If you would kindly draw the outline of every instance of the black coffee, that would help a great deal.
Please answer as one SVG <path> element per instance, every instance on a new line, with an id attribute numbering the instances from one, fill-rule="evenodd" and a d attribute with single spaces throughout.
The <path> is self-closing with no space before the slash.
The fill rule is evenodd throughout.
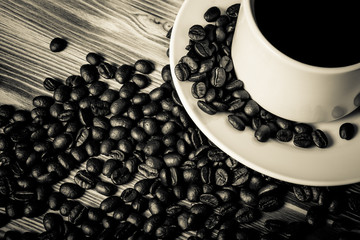
<path id="1" fill-rule="evenodd" d="M 358 31 L 360 24 L 359 6 L 358 8 L 356 1 L 323 1 L 275 0 L 271 1 L 267 0 L 254 0 L 254 13 L 257 24 L 260 30 L 268 41 L 276 48 L 288 56 L 294 59 L 307 64 L 324 67 L 339 67 L 351 65 L 360 62 L 360 35 Z"/>

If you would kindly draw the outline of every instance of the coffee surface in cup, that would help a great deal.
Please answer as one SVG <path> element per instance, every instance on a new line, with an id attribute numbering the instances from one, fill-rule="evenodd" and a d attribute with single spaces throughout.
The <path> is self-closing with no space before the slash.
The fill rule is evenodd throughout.
<path id="1" fill-rule="evenodd" d="M 360 10 L 357 1 L 348 0 L 340 1 L 328 1 L 310 0 L 306 1 L 292 0 L 254 0 L 254 7 L 253 11 L 257 25 L 264 36 L 273 46 L 286 55 L 296 60 L 310 65 L 324 67 L 341 67 L 355 64 L 360 62 Z"/>

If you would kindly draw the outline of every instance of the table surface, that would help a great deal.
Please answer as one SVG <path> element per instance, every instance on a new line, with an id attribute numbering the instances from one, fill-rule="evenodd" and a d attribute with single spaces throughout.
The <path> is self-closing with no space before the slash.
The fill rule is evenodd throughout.
<path id="1" fill-rule="evenodd" d="M 125 63 L 131 64 L 140 59 L 151 59 L 155 64 L 155 71 L 150 74 L 153 83 L 144 91 L 148 91 L 162 84 L 161 73 L 162 67 L 169 63 L 167 52 L 170 40 L 165 36 L 172 26 L 177 13 L 181 6 L 183 0 L 109 0 L 105 1 L 85 0 L 58 1 L 30 0 L 0 1 L 0 104 L 12 104 L 18 108 L 32 110 L 32 98 L 39 95 L 50 95 L 43 87 L 43 80 L 48 77 L 65 80 L 68 75 L 79 74 L 79 67 L 86 63 L 85 57 L 88 52 L 100 52 L 108 62 L 118 66 Z M 264 214 L 263 218 L 249 226 L 264 232 L 263 221 L 268 218 L 276 218 L 288 221 L 304 220 L 306 212 L 312 203 L 297 201 L 293 193 L 288 193 L 285 204 L 279 211 Z M 12 221 L 0 230 L 1 234 L 10 229 L 40 232 L 44 231 L 42 224 L 42 216 L 31 219 L 25 217 Z M 68 41 L 68 47 L 63 51 L 54 53 L 49 50 L 49 43 L 55 37 L 62 37 Z M 97 206 L 104 197 L 94 191 L 90 190 L 81 199 L 87 206 Z M 345 212 L 344 216 L 360 223 L 360 217 L 349 212 Z M 348 191 L 359 192 L 360 188 L 359 184 L 348 186 Z M 119 88 L 120 84 L 115 81 L 108 81 L 110 87 Z M 131 186 L 133 182 L 127 185 L 121 186 L 119 192 L 126 187 Z M 186 238 L 190 233 L 185 233 L 181 238 Z M 75 175 L 71 172 L 69 179 Z M 4 212 L 4 208 L 0 208 L 0 212 Z M 330 218 L 327 223 L 332 224 Z M 140 179 L 141 175 L 135 178 Z M 59 187 L 58 183 L 55 188 Z"/>

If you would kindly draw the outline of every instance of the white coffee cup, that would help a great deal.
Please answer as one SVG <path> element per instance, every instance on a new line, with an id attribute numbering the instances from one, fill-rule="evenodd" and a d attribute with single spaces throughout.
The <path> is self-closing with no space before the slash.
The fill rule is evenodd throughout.
<path id="1" fill-rule="evenodd" d="M 254 15 L 254 0 L 242 0 L 241 6 L 234 35 L 232 46 L 232 57 L 237 78 L 242 80 L 246 89 L 254 100 L 263 108 L 276 115 L 283 118 L 295 121 L 308 123 L 330 121 L 341 118 L 356 109 L 360 104 L 360 63 L 355 64 L 343 67 L 319 67 L 306 64 L 293 59 L 287 56 L 271 45 L 258 28 Z"/>

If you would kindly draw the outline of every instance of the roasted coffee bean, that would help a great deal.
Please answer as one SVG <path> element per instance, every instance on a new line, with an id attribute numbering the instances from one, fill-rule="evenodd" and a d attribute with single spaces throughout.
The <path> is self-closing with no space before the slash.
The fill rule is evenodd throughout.
<path id="1" fill-rule="evenodd" d="M 293 142 L 295 146 L 303 148 L 308 148 L 312 146 L 314 144 L 313 139 L 310 133 L 305 132 L 303 133 L 299 133 L 294 135 L 294 137 Z"/>
<path id="2" fill-rule="evenodd" d="M 239 11 L 241 5 L 238 3 L 236 4 L 234 4 L 230 6 L 226 9 L 226 13 L 229 17 L 233 18 L 237 18 Z"/>
<path id="3" fill-rule="evenodd" d="M 128 168 L 124 167 L 122 167 L 115 169 L 111 174 L 111 179 L 113 183 L 117 185 L 121 185 L 127 183 L 130 179 L 132 175 L 129 171 Z"/>
<path id="4" fill-rule="evenodd" d="M 106 78 L 104 79 L 109 79 L 114 78 L 115 73 L 116 69 L 115 67 L 110 64 L 106 62 L 101 62 L 97 65 L 97 69 L 101 77 Z"/>
<path id="5" fill-rule="evenodd" d="M 161 111 L 161 107 L 159 103 L 155 101 L 151 101 L 150 103 L 146 104 L 143 106 L 142 107 L 142 111 L 145 117 L 146 116 L 151 116 L 155 115 Z"/>
<path id="6" fill-rule="evenodd" d="M 43 224 L 46 231 L 51 232 L 51 231 L 58 232 L 61 230 L 61 227 L 64 221 L 63 220 L 61 216 L 57 214 L 53 213 L 46 213 L 43 218 Z"/>
<path id="7" fill-rule="evenodd" d="M 80 204 L 76 202 L 71 200 L 65 200 L 61 205 L 59 209 L 59 213 L 63 216 L 68 216 L 70 213 L 71 209 L 75 207 L 75 205 Z"/>
<path id="8" fill-rule="evenodd" d="M 87 172 L 88 172 L 95 175 L 99 175 L 102 172 L 104 161 L 98 158 L 91 158 L 87 160 L 86 164 L 86 168 Z"/>
<path id="9" fill-rule="evenodd" d="M 241 201 L 246 205 L 252 206 L 256 206 L 258 202 L 258 198 L 257 198 L 256 194 L 249 189 L 245 188 L 241 188 L 240 191 L 239 196 Z"/>
<path id="10" fill-rule="evenodd" d="M 293 137 L 293 132 L 291 130 L 287 129 L 281 129 L 277 131 L 276 135 L 276 139 L 282 142 L 287 142 L 291 141 L 291 140 Z"/>
<path id="11" fill-rule="evenodd" d="M 328 145 L 328 139 L 324 132 L 319 129 L 317 129 L 311 133 L 312 139 L 315 145 L 320 148 L 326 148 Z"/>
<path id="12" fill-rule="evenodd" d="M 106 213 L 107 213 L 111 212 L 120 207 L 124 206 L 125 204 L 121 198 L 117 196 L 110 196 L 106 198 L 100 203 L 100 209 Z"/>
<path id="13" fill-rule="evenodd" d="M 215 184 L 218 186 L 222 186 L 220 187 L 227 185 L 227 184 L 229 181 L 229 175 L 227 171 L 223 168 L 217 168 L 214 174 L 214 176 Z"/>
<path id="14" fill-rule="evenodd" d="M 200 173 L 198 169 L 192 168 L 188 168 L 190 169 L 183 169 L 182 173 L 182 178 L 185 183 L 199 183 L 201 181 L 200 177 Z"/>
<path id="15" fill-rule="evenodd" d="M 236 212 L 235 217 L 236 221 L 239 223 L 250 223 L 258 219 L 258 214 L 255 209 L 248 207 L 242 207 Z"/>
<path id="16" fill-rule="evenodd" d="M 191 202 L 198 202 L 200 198 L 200 196 L 202 193 L 202 189 L 199 185 L 195 184 L 190 184 L 187 189 L 187 200 L 189 200 Z"/>
<path id="17" fill-rule="evenodd" d="M 125 203 L 130 202 L 131 202 L 138 197 L 139 193 L 133 188 L 127 188 L 123 190 L 120 196 L 121 198 Z"/>
<path id="18" fill-rule="evenodd" d="M 274 211 L 278 209 L 283 205 L 283 201 L 276 195 L 265 195 L 259 198 L 258 207 L 261 211 L 268 212 Z"/>
<path id="19" fill-rule="evenodd" d="M 262 125 L 257 129 L 256 128 L 255 135 L 254 133 L 256 139 L 260 142 L 265 142 L 269 139 L 271 134 L 271 130 L 269 126 L 264 124 Z"/>
<path id="20" fill-rule="evenodd" d="M 101 231 L 101 227 L 99 223 L 95 221 L 87 220 L 85 220 L 81 225 L 81 229 L 82 231 L 85 235 L 90 237 L 96 235 Z"/>
<path id="21" fill-rule="evenodd" d="M 233 174 L 232 181 L 232 186 L 239 186 L 243 184 L 248 181 L 250 174 L 249 170 L 245 167 L 239 167 L 235 169 L 234 169 L 232 173 Z"/>
<path id="22" fill-rule="evenodd" d="M 49 196 L 48 201 L 48 205 L 51 210 L 59 210 L 61 206 L 65 201 L 66 199 L 64 195 L 63 195 L 59 192 L 54 192 Z"/>
<path id="23" fill-rule="evenodd" d="M 148 166 L 149 165 L 143 164 L 139 164 L 138 166 L 138 170 L 142 175 L 148 179 L 154 179 L 158 177 L 159 175 L 159 170 L 156 169 Z"/>
<path id="24" fill-rule="evenodd" d="M 115 80 L 121 84 L 122 84 L 129 81 L 135 70 L 136 69 L 132 66 L 126 64 L 122 64 L 124 65 L 119 66 L 116 71 L 115 74 Z"/>
<path id="25" fill-rule="evenodd" d="M 201 99 L 201 98 L 205 97 L 207 89 L 206 84 L 204 82 L 198 81 L 200 82 L 196 82 L 192 85 L 191 92 L 193 97 L 197 99 Z"/>
<path id="26" fill-rule="evenodd" d="M 190 70 L 188 66 L 186 64 L 182 63 L 178 63 L 175 67 L 175 74 L 177 78 L 179 81 L 183 81 L 187 80 L 190 76 Z"/>
<path id="27" fill-rule="evenodd" d="M 111 127 L 109 130 L 109 138 L 113 140 L 117 141 L 126 137 L 127 137 L 128 133 L 128 130 L 126 128 L 119 126 L 117 127 Z"/>
<path id="28" fill-rule="evenodd" d="M 194 49 L 196 54 L 200 57 L 203 58 L 207 58 L 211 57 L 213 52 L 208 43 L 206 42 L 196 42 L 194 45 Z"/>
<path id="29" fill-rule="evenodd" d="M 43 85 L 45 89 L 49 91 L 53 91 L 62 84 L 61 82 L 55 79 L 51 78 L 45 78 L 44 82 L 43 80 Z"/>
<path id="30" fill-rule="evenodd" d="M 163 214 L 165 211 L 165 207 L 164 203 L 157 199 L 157 198 L 154 198 L 150 199 L 148 204 L 149 210 L 152 215 L 161 214 Z"/>
<path id="31" fill-rule="evenodd" d="M 135 182 L 134 189 L 137 190 L 140 194 L 144 195 L 147 195 L 149 192 L 151 184 L 155 181 L 151 179 L 141 179 L 141 180 L 136 183 Z"/>
<path id="32" fill-rule="evenodd" d="M 125 82 L 121 87 L 119 91 L 119 96 L 124 99 L 129 99 L 131 98 L 138 92 L 139 88 L 135 83 L 131 82 Z"/>
<path id="33" fill-rule="evenodd" d="M 68 79 L 65 80 L 65 84 L 70 87 L 73 88 L 79 87 L 83 85 L 85 83 L 84 79 L 80 76 L 76 75 L 72 75 L 66 78 Z"/>
<path id="34" fill-rule="evenodd" d="M 96 66 L 100 64 L 103 60 L 102 56 L 96 53 L 92 52 L 91 52 L 86 55 L 86 61 L 90 63 L 91 65 L 95 65 Z"/>
<path id="35" fill-rule="evenodd" d="M 294 185 L 293 187 L 293 191 L 295 195 L 295 196 L 298 200 L 303 202 L 308 201 L 311 199 L 312 193 L 311 188 L 307 186 L 302 186 Z"/>
<path id="36" fill-rule="evenodd" d="M 168 82 L 172 80 L 171 70 L 170 68 L 170 64 L 165 64 L 167 65 L 163 66 L 161 73 L 162 78 L 164 82 Z"/>
<path id="37" fill-rule="evenodd" d="M 83 162 L 87 159 L 88 156 L 84 148 L 80 147 L 76 147 L 74 148 L 75 147 L 71 148 L 70 153 L 73 159 L 74 159 L 78 162 L 82 163 Z"/>
<path id="38" fill-rule="evenodd" d="M 279 185 L 275 183 L 271 182 L 269 182 L 263 186 L 258 190 L 258 194 L 259 196 L 270 195 L 278 195 L 281 191 L 281 189 Z"/>
<path id="39" fill-rule="evenodd" d="M 81 66 L 80 70 L 80 74 L 82 78 L 83 78 L 86 83 L 92 83 L 98 80 L 99 78 L 99 74 L 97 68 L 93 65 L 89 64 L 85 64 Z"/>
<path id="40" fill-rule="evenodd" d="M 134 65 L 135 70 L 142 73 L 147 74 L 151 73 L 154 69 L 153 63 L 148 60 L 142 59 L 138 60 L 137 60 Z"/>
<path id="41" fill-rule="evenodd" d="M 215 195 L 207 193 L 202 193 L 204 194 L 201 194 L 199 198 L 201 202 L 212 207 L 217 207 L 219 204 L 219 200 Z"/>
<path id="42" fill-rule="evenodd" d="M 69 222 L 74 224 L 77 225 L 81 224 L 87 217 L 88 213 L 88 209 L 84 206 L 82 204 L 78 203 L 71 209 L 69 214 L 68 216 L 68 220 Z"/>
<path id="43" fill-rule="evenodd" d="M 201 25 L 192 25 L 194 26 L 190 27 L 188 34 L 189 38 L 194 41 L 200 41 L 206 38 L 206 33 L 204 29 Z"/>
<path id="44" fill-rule="evenodd" d="M 59 52 L 64 50 L 65 49 L 67 45 L 67 41 L 65 39 L 58 37 L 56 37 L 52 39 L 50 43 L 50 50 L 53 52 Z"/>
<path id="45" fill-rule="evenodd" d="M 163 221 L 163 216 L 161 215 L 153 215 L 146 219 L 143 225 L 143 231 L 146 233 L 151 233 L 153 232 L 160 226 Z"/>
<path id="46" fill-rule="evenodd" d="M 208 159 L 214 162 L 219 162 L 225 160 L 228 156 L 227 154 L 220 149 L 218 148 L 212 148 L 208 150 L 207 155 Z"/>
<path id="47" fill-rule="evenodd" d="M 82 196 L 84 192 L 84 189 L 73 183 L 67 182 L 62 184 L 61 185 L 59 191 L 66 197 L 72 199 L 78 198 Z"/>
<path id="48" fill-rule="evenodd" d="M 204 227 L 209 230 L 211 230 L 215 228 L 221 223 L 222 219 L 223 218 L 219 215 L 214 213 L 212 214 L 206 218 L 205 222 L 204 223 Z"/>
<path id="49" fill-rule="evenodd" d="M 239 116 L 235 115 L 228 115 L 228 120 L 231 125 L 236 129 L 241 131 L 245 129 L 245 123 L 243 121 Z"/>
<path id="50" fill-rule="evenodd" d="M 177 220 L 178 226 L 184 231 L 191 229 L 195 224 L 195 215 L 189 212 L 184 212 L 179 215 L 178 214 Z"/>
<path id="51" fill-rule="evenodd" d="M 348 123 L 344 123 L 340 126 L 339 130 L 339 134 L 342 139 L 348 140 L 352 139 L 355 133 L 355 129 L 354 124 L 346 122 Z"/>
<path id="52" fill-rule="evenodd" d="M 103 101 L 107 102 L 111 104 L 113 102 L 117 99 L 118 99 L 118 93 L 119 95 L 118 91 L 111 89 L 107 89 L 99 96 L 97 97 L 102 101 Z"/>
<path id="53" fill-rule="evenodd" d="M 106 196 L 109 196 L 115 193 L 116 189 L 116 188 L 113 184 L 106 182 L 101 181 L 97 181 L 95 186 L 95 190 L 99 193 Z"/>
<path id="54" fill-rule="evenodd" d="M 91 189 L 95 187 L 97 181 L 95 177 L 90 173 L 85 170 L 79 170 L 74 177 L 74 181 L 76 184 L 84 189 Z"/>
<path id="55" fill-rule="evenodd" d="M 53 148 L 56 149 L 67 149 L 72 144 L 73 140 L 71 135 L 67 133 L 63 133 L 58 135 L 53 139 Z"/>
<path id="56" fill-rule="evenodd" d="M 303 123 L 299 123 L 295 125 L 294 128 L 295 132 L 299 134 L 302 133 L 310 133 L 314 130 L 313 129 L 310 125 Z"/>
<path id="57" fill-rule="evenodd" d="M 54 99 L 48 96 L 40 95 L 41 96 L 37 96 L 33 98 L 33 103 L 34 107 L 43 107 L 47 108 L 51 106 L 54 102 Z M 14 118 L 14 115 L 13 116 Z"/>
<path id="58" fill-rule="evenodd" d="M 225 83 L 226 79 L 226 72 L 224 68 L 220 67 L 216 67 L 212 70 L 210 80 L 211 85 L 217 88 L 218 88 L 222 87 Z"/>
<path id="59" fill-rule="evenodd" d="M 138 213 L 142 213 L 148 209 L 148 199 L 139 195 L 139 196 L 134 199 L 131 204 L 132 209 Z"/>
<path id="60" fill-rule="evenodd" d="M 133 105 L 129 107 L 128 106 L 127 115 L 127 116 L 131 119 L 135 121 L 138 121 L 144 117 L 141 107 L 138 105 Z"/>
<path id="61" fill-rule="evenodd" d="M 219 17 L 221 13 L 219 8 L 215 6 L 211 7 L 204 13 L 204 19 L 208 22 L 213 22 Z"/>
<path id="62" fill-rule="evenodd" d="M 53 97 L 57 102 L 65 102 L 70 99 L 71 88 L 68 86 L 64 85 L 60 85 L 54 90 Z"/>

